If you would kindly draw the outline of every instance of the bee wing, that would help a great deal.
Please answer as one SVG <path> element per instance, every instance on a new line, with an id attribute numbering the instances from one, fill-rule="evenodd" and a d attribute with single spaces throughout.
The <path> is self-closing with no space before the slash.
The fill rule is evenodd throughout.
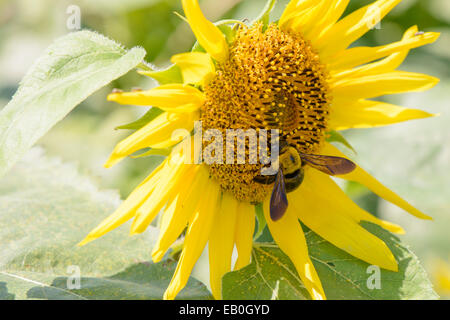
<path id="1" fill-rule="evenodd" d="M 275 184 L 272 193 L 270 201 L 270 216 L 273 221 L 277 221 L 283 217 L 286 211 L 288 206 L 288 202 L 286 192 L 284 177 L 281 169 L 277 173 Z"/>
<path id="2" fill-rule="evenodd" d="M 336 175 L 340 175 L 347 174 L 353 171 L 357 166 L 351 161 L 347 159 L 339 157 L 332 156 L 316 155 L 304 154 L 300 154 L 302 160 L 312 167 L 320 171 L 332 176 Z"/>

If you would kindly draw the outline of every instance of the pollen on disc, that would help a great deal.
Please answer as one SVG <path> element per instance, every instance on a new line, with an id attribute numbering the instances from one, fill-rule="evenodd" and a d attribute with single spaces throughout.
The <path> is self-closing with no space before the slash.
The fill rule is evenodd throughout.
<path id="1" fill-rule="evenodd" d="M 201 109 L 201 118 L 204 130 L 211 129 L 220 130 L 225 141 L 227 129 L 279 129 L 281 134 L 289 144 L 295 145 L 298 151 L 312 154 L 317 152 L 324 139 L 329 111 L 330 97 L 326 79 L 328 75 L 317 54 L 308 42 L 301 35 L 282 31 L 275 25 L 271 25 L 263 33 L 261 23 L 249 28 L 242 27 L 238 30 L 236 39 L 231 47 L 229 60 L 218 66 L 215 77 L 205 88 L 206 101 Z M 216 178 L 223 190 L 231 192 L 238 200 L 256 203 L 264 201 L 273 187 L 253 182 L 254 178 L 259 175 L 263 166 L 259 161 L 255 164 L 249 164 L 249 142 L 247 138 L 245 144 L 246 164 L 226 164 L 226 142 L 222 140 L 223 152 L 223 164 L 213 164 L 209 166 L 211 176 Z M 235 143 L 234 158 L 237 159 L 237 143 Z M 211 144 L 205 141 L 204 147 Z"/>

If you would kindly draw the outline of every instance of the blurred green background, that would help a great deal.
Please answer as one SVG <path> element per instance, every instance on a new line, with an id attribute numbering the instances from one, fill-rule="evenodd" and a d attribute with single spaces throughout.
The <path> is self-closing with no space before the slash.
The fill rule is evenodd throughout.
<path id="1" fill-rule="evenodd" d="M 441 32 L 442 36 L 437 43 L 413 51 L 401 69 L 427 73 L 441 78 L 441 83 L 430 92 L 398 95 L 383 100 L 440 114 L 441 117 L 395 125 L 390 127 L 344 132 L 346 136 L 358 152 L 355 156 L 361 165 L 416 206 L 434 217 L 434 221 L 419 221 L 375 196 L 359 185 L 350 184 L 345 186 L 350 195 L 362 206 L 381 217 L 401 224 L 408 232 L 403 238 L 421 258 L 442 297 L 450 297 L 448 283 L 450 275 L 450 168 L 450 113 L 446 105 L 450 99 L 450 0 L 405 0 L 383 20 L 379 28 L 368 33 L 358 44 L 374 46 L 399 40 L 408 27 L 417 24 L 420 30 Z M 7 104 L 27 70 L 48 45 L 56 38 L 71 32 L 67 24 L 72 15 L 71 6 L 79 6 L 81 14 L 81 27 L 97 31 L 129 47 L 142 46 L 147 50 L 146 60 L 160 67 L 167 65 L 172 54 L 189 50 L 195 40 L 188 25 L 172 12 L 182 12 L 179 0 L 11 0 L 0 0 L 0 109 Z M 117 105 L 106 101 L 105 97 L 114 87 L 128 90 L 134 87 L 146 88 L 154 85 L 151 80 L 131 73 L 92 96 L 54 128 L 39 143 L 49 154 L 77 164 L 81 172 L 94 177 L 102 189 L 118 189 L 124 198 L 154 166 L 156 162 L 147 158 L 126 161 L 112 169 L 104 169 L 102 165 L 116 143 L 129 133 L 115 130 L 115 127 L 132 121 L 145 112 L 142 108 Z M 264 4 L 265 0 L 203 0 L 202 7 L 210 20 L 226 18 L 249 19 L 256 17 Z M 352 0 L 348 12 L 372 2 L 368 0 Z M 286 4 L 287 0 L 279 2 L 272 16 L 277 17 Z"/>

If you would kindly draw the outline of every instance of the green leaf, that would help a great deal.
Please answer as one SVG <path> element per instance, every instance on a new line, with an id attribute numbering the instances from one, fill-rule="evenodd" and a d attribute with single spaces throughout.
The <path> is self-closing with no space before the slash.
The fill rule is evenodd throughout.
<path id="1" fill-rule="evenodd" d="M 79 175 L 74 165 L 64 164 L 56 159 L 46 159 L 41 149 L 32 149 L 2 180 L 0 187 L 0 256 L 0 270 L 27 271 L 65 275 L 69 266 L 75 265 L 80 267 L 83 276 L 106 276 L 114 274 L 137 261 L 151 261 L 150 251 L 157 236 L 157 229 L 151 228 L 143 234 L 135 237 L 129 237 L 129 224 L 122 226 L 99 239 L 82 247 L 76 246 L 87 234 L 118 207 L 120 199 L 116 191 L 100 191 L 90 179 Z"/>
<path id="2" fill-rule="evenodd" d="M 417 257 L 394 236 L 378 226 L 368 223 L 362 223 L 366 229 L 380 238 L 388 245 L 399 263 L 399 272 L 393 272 L 381 269 L 380 274 L 381 289 L 370 289 L 368 282 L 372 283 L 370 278 L 373 274 L 367 263 L 353 257 L 329 243 L 311 231 L 304 228 L 311 258 L 322 282 L 323 287 L 328 299 L 420 299 L 436 299 L 437 297 L 428 278 Z M 253 251 L 252 264 L 243 269 L 226 274 L 223 279 L 223 299 L 309 299 L 309 295 L 305 289 L 291 261 L 275 244 L 256 244 Z"/>
<path id="3" fill-rule="evenodd" d="M 267 28 L 269 24 L 270 20 L 270 14 L 272 11 L 277 1 L 278 0 L 267 0 L 266 4 L 261 13 L 258 17 L 253 24 L 256 22 L 262 22 L 263 24 L 263 30 L 264 32 Z"/>
<path id="4" fill-rule="evenodd" d="M 99 191 L 89 178 L 80 176 L 73 165 L 62 164 L 59 160 L 46 158 L 41 149 L 32 149 L 3 179 L 0 189 L 0 266 L 0 299 L 23 299 L 27 298 L 52 299 L 161 299 L 175 268 L 175 262 L 166 260 L 159 264 L 135 263 L 151 260 L 150 253 L 158 235 L 157 229 L 152 226 L 142 235 L 129 237 L 129 223 L 82 247 L 76 246 L 97 224 L 113 212 L 120 202 L 117 192 L 107 191 Z M 180 294 L 179 299 L 208 299 L 210 295 L 204 286 L 195 281 L 190 281 L 187 288 Z M 73 274 L 73 267 L 79 268 L 81 279 L 81 290 L 67 290 L 67 277 Z"/>
<path id="5" fill-rule="evenodd" d="M 140 74 L 148 76 L 156 80 L 161 85 L 175 83 L 183 83 L 183 77 L 181 71 L 181 70 L 177 65 L 173 64 L 172 65 L 165 69 L 158 70 L 152 71 L 139 71 Z"/>
<path id="6" fill-rule="evenodd" d="M 277 247 L 262 246 L 259 244 L 254 246 L 252 254 L 252 263 L 248 266 L 238 271 L 228 273 L 222 278 L 223 287 L 222 291 L 224 300 L 270 300 L 274 299 L 285 300 L 306 300 L 309 295 L 300 280 L 293 266 L 288 257 L 281 253 Z"/>
<path id="7" fill-rule="evenodd" d="M 371 192 L 368 188 L 363 185 L 352 181 L 350 181 L 345 184 L 345 191 L 348 196 L 359 206 L 363 209 L 373 214 L 373 215 L 378 216 L 378 212 L 380 204 L 380 198 L 375 194 Z"/>
<path id="8" fill-rule="evenodd" d="M 139 119 L 138 120 L 128 124 L 116 127 L 115 129 L 117 130 L 121 129 L 138 130 L 145 126 L 146 125 L 164 112 L 160 109 L 155 107 L 153 107 L 148 111 Z"/>
<path id="9" fill-rule="evenodd" d="M 7 287 L 6 284 L 8 283 L 1 281 L 0 282 L 0 300 L 14 300 L 15 296 L 15 295 L 9 292 Z M 0 280 L 2 278 L 1 274 L 0 276 Z"/>
<path id="10" fill-rule="evenodd" d="M 255 239 L 253 240 L 258 240 L 262 235 L 267 224 L 267 223 L 264 216 L 263 205 L 264 204 L 260 203 L 256 205 L 255 206 L 255 212 L 258 224 L 256 232 L 253 238 Z"/>
<path id="11" fill-rule="evenodd" d="M 236 38 L 236 30 L 233 26 L 233 28 L 227 24 L 233 23 L 237 23 L 233 20 L 223 20 L 216 23 L 216 24 L 221 32 L 225 35 L 226 40 L 228 44 L 228 45 L 232 45 L 234 42 Z"/>
<path id="12" fill-rule="evenodd" d="M 88 31 L 82 31 L 73 33 L 56 40 L 47 50 L 28 72 L 10 103 L 0 112 L 0 176 L 7 172 L 15 162 L 23 156 L 34 144 L 39 139 L 76 106 L 96 91 L 113 80 L 122 76 L 139 64 L 144 58 L 146 51 L 138 47 L 128 51 L 116 43 L 98 34 Z"/>
<path id="13" fill-rule="evenodd" d="M 176 262 L 171 259 L 158 264 L 148 263 L 137 263 L 112 276 L 103 278 L 81 276 L 79 280 L 79 288 L 72 286 L 77 284 L 73 277 L 61 276 L 52 276 L 30 272 L 0 272 L 0 284 L 4 282 L 4 286 L 0 286 L 0 299 L 37 299 L 62 300 L 161 300 L 176 268 Z M 190 279 L 185 288 L 178 294 L 177 299 L 190 300 L 203 300 L 212 299 L 211 295 L 204 285 L 194 279 Z"/>
<path id="14" fill-rule="evenodd" d="M 349 149 L 353 152 L 356 153 L 355 149 L 352 146 L 345 138 L 342 134 L 336 131 L 331 131 L 327 133 L 328 135 L 326 141 L 332 143 L 330 142 L 335 142 L 339 143 L 343 145 Z"/>

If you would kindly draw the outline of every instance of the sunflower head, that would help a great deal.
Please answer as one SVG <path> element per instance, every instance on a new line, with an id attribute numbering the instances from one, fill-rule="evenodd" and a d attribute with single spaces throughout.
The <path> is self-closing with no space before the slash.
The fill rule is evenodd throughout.
<path id="1" fill-rule="evenodd" d="M 201 119 L 204 129 L 219 129 L 225 138 L 229 129 L 279 130 L 280 135 L 291 145 L 295 146 L 301 153 L 317 153 L 325 137 L 330 99 L 328 92 L 327 77 L 324 66 L 320 62 L 318 54 L 314 52 L 310 44 L 298 34 L 282 31 L 276 24 L 272 24 L 263 32 L 262 22 L 250 27 L 240 27 L 237 32 L 236 39 L 230 48 L 229 60 L 217 67 L 216 75 L 204 89 L 206 100 L 201 109 Z M 210 172 L 219 183 L 224 191 L 230 191 L 238 200 L 255 203 L 264 201 L 271 189 L 252 180 L 261 173 L 262 164 L 231 164 L 224 159 L 223 164 L 210 165 Z M 228 150 L 224 150 L 224 158 Z M 246 158 L 250 154 L 247 149 Z"/>
<path id="2" fill-rule="evenodd" d="M 154 119 L 117 145 L 106 165 L 110 166 L 141 149 L 150 148 L 150 153 L 168 153 L 168 158 L 138 186 L 114 213 L 89 234 L 82 244 L 92 241 L 132 218 L 131 234 L 142 233 L 161 211 L 160 234 L 152 255 L 155 262 L 160 261 L 173 243 L 183 234 L 184 242 L 177 269 L 164 297 L 172 300 L 185 285 L 195 264 L 208 242 L 211 290 L 216 298 L 221 298 L 221 278 L 227 272 L 244 267 L 250 263 L 255 220 L 255 203 L 264 203 L 264 215 L 269 229 L 276 243 L 292 260 L 304 285 L 314 300 L 326 297 L 320 280 L 310 259 L 300 221 L 328 241 L 357 258 L 389 270 L 398 271 L 397 262 L 386 244 L 359 225 L 362 220 L 375 223 L 392 232 L 403 233 L 403 228 L 373 216 L 355 204 L 328 175 L 361 183 L 380 196 L 419 218 L 430 219 L 358 166 L 346 172 L 335 172 L 331 166 L 319 171 L 321 157 L 347 158 L 326 140 L 329 131 L 379 126 L 433 116 L 425 111 L 405 108 L 371 99 L 382 95 L 430 89 L 439 79 L 425 75 L 397 70 L 411 49 L 433 42 L 440 35 L 430 32 L 420 32 L 416 26 L 411 27 L 398 42 L 377 47 L 349 47 L 398 4 L 401 0 L 379 0 L 341 18 L 350 0 L 317 1 L 313 0 L 291 0 L 277 23 L 267 23 L 267 16 L 275 1 L 270 1 L 261 21 L 248 25 L 238 22 L 234 27 L 220 28 L 206 19 L 196 0 L 181 0 L 187 20 L 198 41 L 195 51 L 177 55 L 172 58 L 173 66 L 167 70 L 143 72 L 157 79 L 162 75 L 181 74 L 181 78 L 149 90 L 113 93 L 107 99 L 123 104 L 152 106 L 159 111 Z M 289 205 L 283 218 L 274 222 L 269 215 L 273 185 L 256 183 L 255 179 L 260 173 L 264 164 L 251 161 L 250 137 L 244 136 L 230 142 L 233 147 L 229 152 L 227 141 L 211 140 L 196 143 L 192 136 L 196 121 L 201 121 L 203 131 L 211 130 L 224 138 L 230 130 L 277 131 L 282 139 L 300 155 L 313 156 L 303 166 L 305 170 L 300 187 L 292 193 L 282 194 Z M 213 150 L 217 163 L 195 163 L 196 154 Z M 232 267 L 231 258 L 235 247 L 239 258 Z M 237 164 L 234 160 L 243 155 L 246 161 Z M 266 154 L 272 154 L 274 150 L 266 146 Z M 239 141 L 245 148 L 238 152 Z"/>

